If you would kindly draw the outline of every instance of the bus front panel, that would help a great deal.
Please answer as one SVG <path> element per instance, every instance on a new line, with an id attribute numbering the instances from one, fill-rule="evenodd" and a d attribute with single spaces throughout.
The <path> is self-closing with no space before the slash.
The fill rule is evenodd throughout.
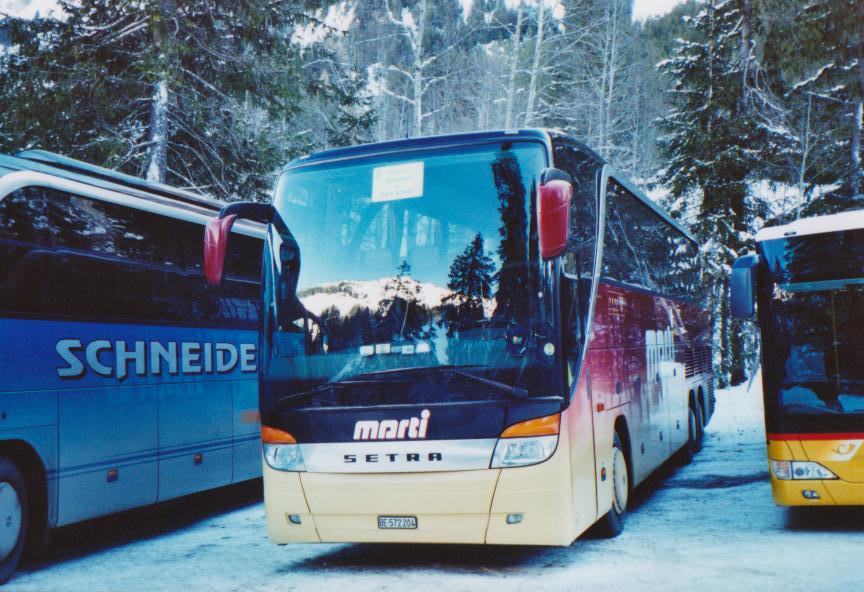
<path id="1" fill-rule="evenodd" d="M 848 230 L 762 241 L 759 246 L 764 263 L 759 280 L 759 305 L 763 344 L 763 372 L 766 422 L 769 444 L 769 462 L 775 499 L 781 505 L 864 505 L 864 366 L 861 362 L 861 344 L 864 340 L 864 257 L 864 230 Z M 843 253 L 843 257 L 825 258 L 825 253 Z"/>

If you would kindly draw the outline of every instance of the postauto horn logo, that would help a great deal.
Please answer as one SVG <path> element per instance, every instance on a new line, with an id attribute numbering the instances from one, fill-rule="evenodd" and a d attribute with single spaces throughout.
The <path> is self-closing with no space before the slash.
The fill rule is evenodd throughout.
<path id="1" fill-rule="evenodd" d="M 122 380 L 131 374 L 137 376 L 213 374 L 227 374 L 239 367 L 241 372 L 255 372 L 257 368 L 257 353 L 255 344 L 242 343 L 238 345 L 227 343 L 193 342 L 123 341 L 95 340 L 85 343 L 78 339 L 63 339 L 56 343 L 56 352 L 65 365 L 56 368 L 58 376 L 66 379 L 83 377 L 89 371 L 103 377 L 115 376 Z"/>
<path id="2" fill-rule="evenodd" d="M 355 423 L 353 440 L 393 440 L 416 439 L 425 439 L 429 420 L 431 413 L 427 408 L 420 413 L 420 417 L 413 417 L 398 420 L 394 419 L 380 421 L 376 420 L 362 420 Z"/>

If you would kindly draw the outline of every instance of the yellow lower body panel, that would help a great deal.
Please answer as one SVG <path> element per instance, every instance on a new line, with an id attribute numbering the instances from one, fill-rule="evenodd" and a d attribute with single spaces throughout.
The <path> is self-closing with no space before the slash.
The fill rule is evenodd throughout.
<path id="1" fill-rule="evenodd" d="M 578 536 L 571 495 L 569 458 L 565 445 L 560 447 L 547 462 L 529 467 L 442 472 L 387 474 L 292 473 L 274 470 L 265 464 L 263 468 L 268 535 L 274 543 L 317 542 L 432 543 L 568 545 Z M 414 516 L 417 520 L 417 529 L 382 529 L 378 527 L 378 516 Z M 519 514 L 519 522 L 507 524 L 507 515 Z"/>
<path id="2" fill-rule="evenodd" d="M 790 480 L 778 480 L 771 476 L 773 498 L 776 504 L 784 506 L 805 506 L 836 505 L 836 503 L 825 486 L 826 481 Z M 816 493 L 820 499 L 808 499 L 804 497 L 804 491 L 811 491 Z"/>
<path id="3" fill-rule="evenodd" d="M 852 483 L 840 480 L 816 480 L 812 481 L 802 480 L 778 481 L 772 477 L 772 487 L 774 500 L 777 504 L 787 506 L 832 506 L 836 505 L 851 506 L 864 506 L 864 483 Z M 808 499 L 803 496 L 805 491 L 817 492 L 819 499 Z"/>
<path id="4" fill-rule="evenodd" d="M 864 483 L 861 478 L 864 473 L 864 451 L 862 451 L 861 440 L 801 440 L 788 441 L 768 440 L 768 459 L 817 462 L 837 475 L 839 479 L 813 480 L 778 480 L 771 475 L 772 490 L 774 499 L 777 504 L 787 506 L 864 506 Z M 804 496 L 805 491 L 812 498 L 814 491 L 818 499 L 809 499 Z"/>

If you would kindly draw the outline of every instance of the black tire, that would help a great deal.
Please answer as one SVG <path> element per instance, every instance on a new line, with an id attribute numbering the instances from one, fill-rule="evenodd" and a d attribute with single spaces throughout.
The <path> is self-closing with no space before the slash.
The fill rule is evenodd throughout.
<path id="1" fill-rule="evenodd" d="M 17 466 L 7 457 L 0 455 L 0 584 L 6 583 L 13 575 L 19 563 L 25 543 L 29 517 L 29 505 L 26 484 Z"/>
<path id="2" fill-rule="evenodd" d="M 702 449 L 704 437 L 704 417 L 701 406 L 697 403 L 694 403 L 694 409 L 696 416 L 697 435 L 695 441 L 694 454 L 698 452 Z"/>
<path id="3" fill-rule="evenodd" d="M 613 504 L 609 512 L 597 522 L 597 531 L 600 537 L 611 538 L 618 536 L 624 529 L 627 505 L 632 487 L 629 462 L 626 457 L 619 435 L 616 430 L 613 440 L 613 460 L 611 470 L 611 476 L 613 487 Z M 623 473 L 615 471 L 623 468 Z M 623 484 L 623 489 L 619 489 Z"/>
<path id="4" fill-rule="evenodd" d="M 679 451 L 677 457 L 678 464 L 681 466 L 689 465 L 693 460 L 697 451 L 697 439 L 699 430 L 698 421 L 699 421 L 697 412 L 692 404 L 688 406 L 688 437 L 686 443 Z"/>

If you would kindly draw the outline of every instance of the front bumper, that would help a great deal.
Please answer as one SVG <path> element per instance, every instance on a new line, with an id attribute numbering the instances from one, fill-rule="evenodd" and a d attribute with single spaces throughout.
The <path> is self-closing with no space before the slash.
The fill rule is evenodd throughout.
<path id="1" fill-rule="evenodd" d="M 852 483 L 840 480 L 778 480 L 771 476 L 773 499 L 778 505 L 791 506 L 864 506 L 864 483 Z M 809 499 L 805 496 L 805 492 L 814 492 L 819 495 L 819 499 Z"/>
<path id="2" fill-rule="evenodd" d="M 276 544 L 302 542 L 383 542 L 554 545 L 567 546 L 579 535 L 574 514 L 569 465 L 565 446 L 560 446 L 550 459 L 537 465 L 517 468 L 417 473 L 371 474 L 298 473 L 277 471 L 264 464 L 264 486 L 268 536 Z M 417 529 L 378 529 L 378 516 L 417 516 Z M 516 524 L 507 524 L 507 514 L 522 514 L 522 521 Z"/>

